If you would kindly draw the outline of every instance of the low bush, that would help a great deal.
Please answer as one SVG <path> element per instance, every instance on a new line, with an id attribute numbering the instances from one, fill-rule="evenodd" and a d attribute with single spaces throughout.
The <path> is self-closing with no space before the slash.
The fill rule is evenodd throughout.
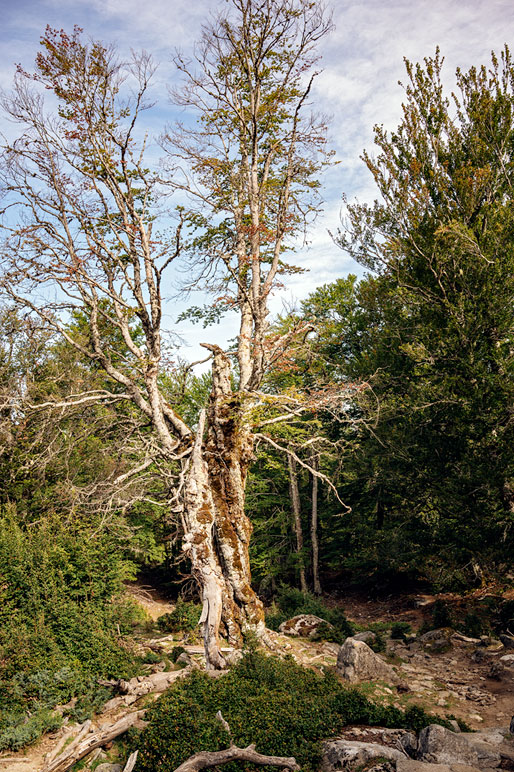
<path id="1" fill-rule="evenodd" d="M 332 673 L 322 675 L 298 665 L 291 659 L 283 660 L 254 651 L 246 653 L 242 660 L 226 674 L 216 679 L 211 678 L 203 672 L 195 671 L 184 680 L 175 684 L 147 713 L 148 727 L 136 740 L 139 749 L 138 772 L 157 772 L 163 769 L 174 769 L 199 750 L 215 751 L 230 746 L 230 737 L 215 717 L 219 709 L 230 726 L 233 742 L 244 747 L 253 742 L 260 753 L 294 757 L 305 772 L 314 772 L 319 766 L 322 740 L 336 734 L 343 726 L 354 723 L 416 729 L 434 722 L 448 724 L 414 706 L 404 713 L 397 708 L 378 705 L 365 698 L 358 690 L 344 686 Z M 227 765 L 227 772 L 240 771 L 241 765 Z M 254 768 L 250 765 L 244 765 L 246 771 Z"/>
<path id="2" fill-rule="evenodd" d="M 174 610 L 157 618 L 157 624 L 160 630 L 164 632 L 192 632 L 197 630 L 201 612 L 201 605 L 179 599 Z"/>
<path id="3" fill-rule="evenodd" d="M 123 579 L 129 575 L 129 567 L 113 548 L 111 535 L 98 529 L 93 539 L 91 527 L 76 521 L 62 522 L 50 516 L 27 526 L 10 506 L 0 513 L 0 574 L 2 578 L 0 589 L 0 719 L 2 747 L 15 750 L 34 740 L 57 720 L 51 710 L 58 704 L 65 704 L 75 697 L 82 697 L 75 707 L 78 718 L 88 715 L 111 695 L 106 689 L 99 690 L 96 684 L 98 678 L 129 677 L 137 672 L 137 662 L 123 642 L 122 636 L 141 620 L 137 605 L 122 597 Z"/>
<path id="4" fill-rule="evenodd" d="M 184 647 L 179 645 L 180 646 L 175 646 L 172 650 L 170 654 L 170 658 L 171 662 L 176 663 L 181 654 L 186 653 L 187 653 L 185 648 Z"/>
<path id="5" fill-rule="evenodd" d="M 13 751 L 17 751 L 39 738 L 42 733 L 49 731 L 54 731 L 60 727 L 62 723 L 62 716 L 47 709 L 41 709 L 28 716 L 22 713 L 15 713 L 4 716 L 1 721 L 0 736 L 0 751 L 8 749 Z"/>
<path id="6" fill-rule="evenodd" d="M 406 622 L 394 622 L 391 627 L 391 638 L 397 640 L 403 640 L 408 635 L 412 633 L 412 628 L 410 624 Z"/>
<path id="7" fill-rule="evenodd" d="M 329 608 L 317 597 L 308 593 L 302 593 L 299 589 L 288 587 L 283 587 L 279 591 L 274 605 L 266 616 L 266 624 L 271 629 L 277 631 L 282 623 L 295 616 L 302 614 L 311 614 L 326 620 L 332 627 L 323 628 L 318 635 L 320 639 L 333 641 L 338 643 L 354 633 L 354 629 L 346 617 L 343 610 L 337 607 Z"/>

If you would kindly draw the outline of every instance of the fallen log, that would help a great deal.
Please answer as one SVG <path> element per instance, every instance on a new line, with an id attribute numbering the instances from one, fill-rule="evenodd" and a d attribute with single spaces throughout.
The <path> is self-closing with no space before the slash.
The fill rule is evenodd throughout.
<path id="1" fill-rule="evenodd" d="M 268 756 L 257 753 L 253 744 L 245 748 L 239 748 L 233 745 L 227 749 L 215 752 L 203 751 L 196 754 L 191 757 L 177 768 L 174 772 L 199 772 L 204 769 L 215 767 L 226 764 L 233 761 L 247 761 L 258 765 L 267 766 L 274 766 L 287 769 L 297 772 L 301 769 L 293 757 L 288 758 L 286 757 Z"/>
<path id="2" fill-rule="evenodd" d="M 145 711 L 141 710 L 130 713 L 119 720 L 114 724 L 100 730 L 92 733 L 84 739 L 77 739 L 56 758 L 42 768 L 39 772 L 65 772 L 76 763 L 87 755 L 96 748 L 102 746 L 118 737 L 132 727 L 143 728 L 146 724 L 142 720 Z M 81 734 L 83 738 L 83 732 Z"/>

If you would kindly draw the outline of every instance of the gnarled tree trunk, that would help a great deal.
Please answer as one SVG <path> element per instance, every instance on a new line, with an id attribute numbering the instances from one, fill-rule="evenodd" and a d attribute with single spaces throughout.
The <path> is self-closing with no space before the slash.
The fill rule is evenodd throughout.
<path id="1" fill-rule="evenodd" d="M 232 392 L 229 359 L 218 347 L 208 346 L 214 352 L 213 383 L 207 414 L 202 414 L 189 468 L 186 487 L 184 521 L 186 531 L 184 543 L 192 562 L 193 571 L 202 589 L 203 601 L 202 621 L 207 667 L 220 669 L 226 664 L 220 650 L 219 636 L 222 631 L 232 645 L 241 646 L 245 632 L 252 631 L 260 638 L 265 637 L 264 607 L 252 588 L 249 558 L 249 545 L 252 527 L 244 508 L 247 471 L 253 456 L 253 437 L 245 417 L 245 394 Z"/>

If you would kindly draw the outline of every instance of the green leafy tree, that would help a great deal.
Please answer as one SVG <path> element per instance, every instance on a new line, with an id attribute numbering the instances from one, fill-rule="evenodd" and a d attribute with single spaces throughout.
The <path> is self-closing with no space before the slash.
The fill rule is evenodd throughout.
<path id="1" fill-rule="evenodd" d="M 381 196 L 373 205 L 351 204 L 338 243 L 374 274 L 358 285 L 358 307 L 349 326 L 347 372 L 371 380 L 369 411 L 376 396 L 381 414 L 374 432 L 366 435 L 358 454 L 361 508 L 367 509 L 375 534 L 386 528 L 382 546 L 371 558 L 377 565 L 383 558 L 395 571 L 413 567 L 423 554 L 427 559 L 419 565 L 435 582 L 465 581 L 512 554 L 514 532 L 512 387 L 514 316 L 514 258 L 512 189 L 514 170 L 514 64 L 506 47 L 499 58 L 493 54 L 490 65 L 457 72 L 456 94 L 446 95 L 441 79 L 443 60 L 439 53 L 416 66 L 406 61 L 407 77 L 402 122 L 393 134 L 378 126 L 375 130 L 376 156 L 363 154 Z"/>

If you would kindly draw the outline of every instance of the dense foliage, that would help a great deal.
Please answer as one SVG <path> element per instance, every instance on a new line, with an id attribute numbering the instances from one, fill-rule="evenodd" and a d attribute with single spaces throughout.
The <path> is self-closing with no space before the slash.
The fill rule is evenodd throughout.
<path id="1" fill-rule="evenodd" d="M 356 690 L 343 686 L 336 677 L 330 674 L 323 675 L 298 665 L 291 659 L 282 660 L 256 652 L 250 652 L 227 674 L 215 679 L 202 672 L 194 672 L 186 679 L 178 683 L 148 711 L 150 725 L 136 741 L 139 748 L 138 767 L 142 772 L 156 772 L 161 768 L 174 769 L 194 753 L 203 750 L 219 750 L 230 745 L 230 737 L 215 716 L 219 709 L 230 727 L 233 742 L 241 748 L 253 743 L 261 754 L 294 756 L 302 768 L 314 772 L 319 766 L 322 739 L 332 736 L 348 723 L 401 727 L 417 730 L 431 723 L 446 723 L 414 706 L 403 712 L 396 708 L 373 703 Z M 233 769 L 241 769 L 241 764 L 229 765 Z"/>
<path id="2" fill-rule="evenodd" d="M 75 717 L 82 720 L 93 707 L 108 699 L 109 692 L 96 686 L 96 679 L 127 676 L 135 672 L 135 659 L 123 642 L 123 637 L 132 631 L 134 624 L 145 620 L 142 613 L 131 601 L 120 598 L 123 580 L 131 575 L 131 569 L 120 556 L 110 535 L 99 528 L 87 527 L 83 524 L 43 517 L 38 523 L 22 524 L 13 507 L 9 507 L 0 518 L 0 685 L 0 748 L 9 747 L 14 749 L 37 737 L 42 730 L 58 723 L 60 718 L 48 710 L 58 704 L 68 703 L 71 698 L 80 696 L 82 701 L 75 706 Z"/>
<path id="3" fill-rule="evenodd" d="M 381 197 L 373 205 L 349 204 L 338 243 L 370 272 L 358 283 L 354 275 L 318 289 L 303 304 L 298 315 L 315 326 L 311 344 L 293 351 L 293 365 L 281 383 L 315 389 L 328 374 L 341 385 L 358 382 L 365 386 L 349 404 L 347 425 L 323 425 L 326 439 L 339 442 L 338 464 L 332 461 L 331 474 L 352 511 L 339 518 L 341 510 L 334 501 L 325 503 L 320 523 L 321 559 L 326 574 L 340 578 L 343 569 L 359 582 L 423 581 L 436 589 L 462 589 L 508 572 L 514 548 L 513 433 L 514 253 L 512 198 L 514 115 L 514 66 L 507 48 L 490 65 L 457 72 L 457 96 L 446 96 L 441 79 L 443 61 L 439 53 L 418 66 L 408 63 L 403 120 L 395 133 L 376 127 L 377 156 L 363 155 Z M 284 552 L 284 540 L 265 538 L 266 501 L 256 515 L 258 543 L 281 564 L 289 581 L 293 575 Z M 287 487 L 267 462 L 275 501 L 286 495 Z M 309 481 L 303 472 L 304 530 L 308 532 Z M 272 522 L 276 522 L 280 510 L 271 500 Z"/>

